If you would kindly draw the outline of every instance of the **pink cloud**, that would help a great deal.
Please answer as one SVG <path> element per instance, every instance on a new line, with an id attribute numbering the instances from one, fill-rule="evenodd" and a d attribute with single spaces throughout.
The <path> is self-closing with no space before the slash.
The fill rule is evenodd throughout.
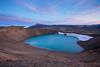
<path id="1" fill-rule="evenodd" d="M 17 0 L 16 1 L 17 5 L 18 5 L 34 13 L 41 14 L 51 14 L 56 15 L 58 13 L 55 6 L 54 5 L 50 5 L 48 2 L 48 5 L 43 8 L 36 7 L 34 4 L 26 2 L 25 0 L 20 0 L 20 2 Z M 32 2 L 34 2 L 33 0 Z"/>
<path id="2" fill-rule="evenodd" d="M 68 15 L 70 16 L 66 15 L 65 18 L 62 18 L 56 21 L 58 24 L 74 24 L 74 25 L 78 24 L 83 25 L 81 24 L 85 25 L 88 24 L 86 25 L 96 24 L 100 24 L 100 15 L 99 17 L 100 13 L 100 12 L 95 10 L 96 11 L 92 11 L 91 10 L 87 11 L 83 12 L 85 13 L 81 13 L 74 15 Z"/>
<path id="3" fill-rule="evenodd" d="M 33 22 L 31 21 L 33 20 L 24 18 L 12 16 L 0 16 L 0 20 L 9 21 L 15 21 L 28 22 Z"/>
<path id="4" fill-rule="evenodd" d="M 26 9 L 28 9 L 28 10 L 33 12 L 34 13 L 39 13 L 40 12 L 37 7 L 33 6 L 32 4 L 28 3 L 24 0 L 20 0 L 20 3 L 19 0 L 14 1 L 18 4 L 16 5 L 18 5 Z"/>

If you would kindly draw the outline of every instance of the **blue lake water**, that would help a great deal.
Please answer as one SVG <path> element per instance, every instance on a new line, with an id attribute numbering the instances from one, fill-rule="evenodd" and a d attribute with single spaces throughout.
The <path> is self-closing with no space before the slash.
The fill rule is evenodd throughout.
<path id="1" fill-rule="evenodd" d="M 32 45 L 32 46 L 44 49 L 47 49 L 53 51 L 67 52 L 74 53 L 83 51 L 83 48 L 78 45 L 77 42 L 79 41 L 78 38 L 71 36 L 66 36 L 59 34 L 49 34 L 49 35 L 35 36 L 30 38 L 25 41 L 25 43 Z"/>

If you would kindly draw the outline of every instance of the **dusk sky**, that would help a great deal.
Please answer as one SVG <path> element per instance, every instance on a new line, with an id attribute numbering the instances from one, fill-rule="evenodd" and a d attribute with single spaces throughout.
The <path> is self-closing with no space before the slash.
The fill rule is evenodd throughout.
<path id="1" fill-rule="evenodd" d="M 33 25 L 38 23 L 43 24 L 48 24 L 50 25 L 55 24 L 72 25 L 87 25 L 96 24 L 100 24 L 100 0 L 0 0 L 0 26 L 18 25 L 22 25 L 27 26 Z"/>

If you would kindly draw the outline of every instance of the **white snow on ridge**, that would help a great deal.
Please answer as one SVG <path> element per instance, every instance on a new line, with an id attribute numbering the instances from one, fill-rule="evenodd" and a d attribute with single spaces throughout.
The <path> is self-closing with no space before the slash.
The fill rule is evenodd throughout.
<path id="1" fill-rule="evenodd" d="M 60 34 L 64 34 L 66 33 L 60 32 L 57 33 Z"/>
<path id="2" fill-rule="evenodd" d="M 66 34 L 68 36 L 73 36 L 77 37 L 80 41 L 85 41 L 89 40 L 93 38 L 92 36 L 79 34 L 73 33 L 64 33 L 60 32 L 57 34 Z"/>
<path id="3" fill-rule="evenodd" d="M 67 36 L 74 36 L 78 38 L 78 39 L 82 41 L 86 41 L 93 38 L 92 36 L 85 35 L 73 33 L 67 33 Z"/>

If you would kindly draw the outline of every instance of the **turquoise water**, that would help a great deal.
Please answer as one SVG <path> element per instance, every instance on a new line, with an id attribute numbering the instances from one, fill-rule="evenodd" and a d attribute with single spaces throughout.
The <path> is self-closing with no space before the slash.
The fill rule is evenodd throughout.
<path id="1" fill-rule="evenodd" d="M 66 36 L 59 34 L 51 34 L 49 35 L 45 35 L 32 37 L 26 40 L 25 42 L 28 44 L 32 45 L 32 46 L 44 49 L 47 49 L 53 51 L 67 52 L 80 52 L 84 49 L 78 45 L 77 42 L 79 41 L 78 38 L 71 36 Z"/>

